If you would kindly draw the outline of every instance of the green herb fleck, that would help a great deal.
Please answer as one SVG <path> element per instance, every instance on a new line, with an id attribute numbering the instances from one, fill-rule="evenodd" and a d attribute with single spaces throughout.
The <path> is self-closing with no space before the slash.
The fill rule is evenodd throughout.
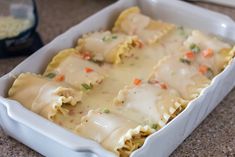
<path id="1" fill-rule="evenodd" d="M 195 53 L 199 53 L 201 50 L 199 46 L 193 43 L 193 44 L 190 45 L 190 49 Z"/>
<path id="2" fill-rule="evenodd" d="M 109 40 L 110 39 L 106 36 L 105 36 L 101 39 L 105 42 Z"/>
<path id="3" fill-rule="evenodd" d="M 128 65 L 133 66 L 136 64 L 132 63 Z"/>
<path id="4" fill-rule="evenodd" d="M 112 39 L 117 39 L 117 37 L 118 36 L 114 35 L 113 34 Z"/>
<path id="5" fill-rule="evenodd" d="M 185 27 L 181 26 L 176 27 L 180 30 L 184 30 L 184 28 Z"/>
<path id="6" fill-rule="evenodd" d="M 81 84 L 84 89 L 86 90 L 90 90 L 94 87 L 93 86 L 92 84 L 88 84 L 84 83 L 82 84 Z"/>
<path id="7" fill-rule="evenodd" d="M 212 69 L 210 68 L 208 68 L 206 74 L 205 75 L 208 79 L 212 79 L 214 77 L 214 73 Z"/>
<path id="8" fill-rule="evenodd" d="M 106 114 L 110 113 L 110 110 L 106 108 L 103 110 L 103 113 L 108 113 Z"/>
<path id="9" fill-rule="evenodd" d="M 180 58 L 180 62 L 190 65 L 192 63 L 190 61 L 184 58 Z"/>
<path id="10" fill-rule="evenodd" d="M 57 75 L 54 73 L 49 73 L 45 76 L 51 79 L 55 77 Z"/>
<path id="11" fill-rule="evenodd" d="M 118 36 L 116 35 L 107 35 L 109 36 L 105 36 L 101 39 L 105 42 L 109 42 L 113 40 L 118 38 Z"/>
<path id="12" fill-rule="evenodd" d="M 151 127 L 152 128 L 156 130 L 159 128 L 158 124 L 154 123 L 156 124 L 152 124 Z"/>
<path id="13" fill-rule="evenodd" d="M 180 26 L 176 28 L 179 30 L 180 35 L 185 36 L 186 38 L 187 35 L 183 26 Z"/>

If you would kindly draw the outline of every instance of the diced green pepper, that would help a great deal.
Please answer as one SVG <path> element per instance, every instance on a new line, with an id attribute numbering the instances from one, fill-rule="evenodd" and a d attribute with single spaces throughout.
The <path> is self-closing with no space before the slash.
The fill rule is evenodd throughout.
<path id="1" fill-rule="evenodd" d="M 55 77 L 57 75 L 54 73 L 49 73 L 45 76 L 51 79 Z"/>
<path id="2" fill-rule="evenodd" d="M 151 125 L 151 129 L 152 128 L 156 130 L 159 129 L 159 125 L 155 123 Z"/>
<path id="3" fill-rule="evenodd" d="M 88 84 L 84 83 L 82 84 L 81 84 L 84 89 L 86 90 L 90 90 L 94 87 L 93 86 L 92 84 Z"/>
<path id="4" fill-rule="evenodd" d="M 195 53 L 199 53 L 201 50 L 199 46 L 193 43 L 193 44 L 190 45 L 190 50 Z"/>
<path id="5" fill-rule="evenodd" d="M 191 63 L 192 62 L 184 58 L 180 58 L 180 62 L 190 65 Z"/>
<path id="6" fill-rule="evenodd" d="M 106 108 L 103 110 L 103 113 L 110 113 L 110 110 Z"/>
<path id="7" fill-rule="evenodd" d="M 118 36 L 116 35 L 108 35 L 106 36 L 105 36 L 101 39 L 105 42 L 109 42 L 113 40 L 118 38 Z"/>

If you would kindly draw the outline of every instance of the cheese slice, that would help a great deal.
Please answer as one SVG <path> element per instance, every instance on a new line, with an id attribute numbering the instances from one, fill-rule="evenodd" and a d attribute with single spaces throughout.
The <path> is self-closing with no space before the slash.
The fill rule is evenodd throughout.
<path id="1" fill-rule="evenodd" d="M 53 81 L 50 80 L 39 75 L 28 73 L 23 73 L 18 76 L 18 77 L 14 82 L 8 93 L 9 97 L 10 98 L 19 102 L 28 109 L 50 120 L 53 120 L 53 117 L 59 112 L 63 113 L 67 111 L 66 110 L 63 106 L 64 105 L 70 105 L 74 106 L 75 105 L 79 102 L 81 101 L 82 94 L 81 92 L 74 89 L 70 86 L 66 84 Z"/>
<path id="2" fill-rule="evenodd" d="M 111 33 L 110 31 L 107 31 L 103 32 L 96 32 L 87 34 L 78 40 L 77 48 L 80 53 L 84 55 L 88 54 L 92 56 L 91 60 L 103 62 L 104 61 L 110 63 L 114 63 L 116 64 L 121 62 L 122 57 L 126 57 L 130 55 L 130 50 L 134 48 L 135 47 L 139 46 L 140 42 L 138 40 L 136 36 L 128 36 L 124 34 L 116 33 Z"/>
<path id="3" fill-rule="evenodd" d="M 114 105 L 118 108 L 120 112 L 125 114 L 128 118 L 135 117 L 139 122 L 151 124 L 156 124 L 160 127 L 162 127 L 172 118 L 176 116 L 175 114 L 177 114 L 184 109 L 186 105 L 186 101 L 180 98 L 180 94 L 175 90 L 171 88 L 166 86 L 163 89 L 163 83 L 157 82 L 159 83 L 143 83 L 137 86 L 135 85 L 127 86 L 119 92 L 118 96 L 114 100 Z"/>
<path id="4" fill-rule="evenodd" d="M 117 19 L 113 28 L 113 32 L 119 32 L 131 35 L 136 35 L 144 42 L 148 44 L 151 44 L 156 42 L 163 37 L 169 32 L 175 28 L 175 25 L 168 23 L 163 22 L 159 20 L 154 20 L 145 15 L 141 13 L 140 9 L 137 7 L 132 7 L 125 10 L 121 13 Z"/>
<path id="5" fill-rule="evenodd" d="M 102 83 L 103 79 L 106 77 L 105 72 L 99 65 L 90 61 L 84 59 L 78 54 L 76 49 L 67 49 L 60 52 L 54 57 L 47 67 L 46 71 L 44 72 L 44 76 L 50 76 L 50 74 L 59 75 L 60 77 L 60 75 L 64 76 L 64 81 L 72 86 L 76 88 L 84 89 L 84 86 L 88 89 L 92 88 L 94 84 L 95 85 Z M 86 71 L 87 68 L 91 69 L 89 70 L 91 71 Z"/>
<path id="6" fill-rule="evenodd" d="M 81 123 L 76 127 L 75 131 L 77 134 L 96 141 L 102 144 L 105 148 L 118 154 L 121 156 L 120 153 L 122 150 L 122 154 L 129 153 L 142 146 L 144 142 L 144 139 L 149 135 L 154 132 L 154 130 L 147 126 L 143 127 L 144 126 L 138 126 L 138 123 L 131 121 L 120 116 L 119 115 L 112 112 L 106 113 L 99 109 L 97 110 L 90 110 L 87 115 L 83 117 Z M 140 139 L 137 143 L 137 137 L 133 140 L 133 136 L 138 136 L 139 135 L 138 139 Z M 132 141 L 132 143 L 128 145 L 127 141 Z M 139 142 L 140 141 L 142 141 L 142 143 Z M 123 149 L 126 148 L 128 149 Z"/>
<path id="7" fill-rule="evenodd" d="M 190 100 L 191 100 L 198 96 L 202 89 L 206 87 L 210 82 L 210 80 L 200 73 L 199 73 L 198 69 L 189 63 L 182 61 L 180 57 L 176 56 L 167 56 L 160 61 L 154 69 L 154 70 L 149 79 L 149 82 L 156 82 L 154 81 L 164 82 L 179 92 L 183 99 Z"/>
<path id="8" fill-rule="evenodd" d="M 190 48 L 193 44 L 197 45 L 200 49 L 200 52 L 199 52 L 195 54 L 196 58 L 194 61 L 198 66 L 202 65 L 206 66 L 212 70 L 214 76 L 222 71 L 232 58 L 234 55 L 234 51 L 230 51 L 232 50 L 232 47 L 228 44 L 222 41 L 217 38 L 204 34 L 201 32 L 197 30 L 194 30 L 184 43 L 184 46 L 186 50 L 186 51 L 191 49 Z M 207 57 L 204 56 L 203 51 L 209 50 L 207 49 L 211 49 L 213 54 L 211 56 Z"/>

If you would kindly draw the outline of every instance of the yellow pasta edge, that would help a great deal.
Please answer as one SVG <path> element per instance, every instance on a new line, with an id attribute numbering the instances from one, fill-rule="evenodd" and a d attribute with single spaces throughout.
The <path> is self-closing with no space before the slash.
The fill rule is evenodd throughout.
<path id="1" fill-rule="evenodd" d="M 227 66 L 228 65 L 229 65 L 235 56 L 235 46 L 233 46 L 229 51 L 227 55 L 226 56 L 226 63 L 223 68 L 224 70 Z"/>
<path id="2" fill-rule="evenodd" d="M 66 58 L 72 54 L 77 52 L 77 50 L 73 48 L 69 48 L 71 49 L 65 49 L 61 51 L 55 56 L 53 58 L 51 61 L 48 65 L 43 75 L 45 76 L 46 74 L 52 71 L 59 66 L 62 61 Z"/>
<path id="3" fill-rule="evenodd" d="M 196 98 L 201 94 L 202 90 L 206 88 L 208 85 L 209 87 L 209 85 L 211 81 L 211 80 L 208 79 L 208 81 L 206 81 L 197 88 L 195 90 L 190 96 L 190 100 L 192 100 Z"/>
<path id="4" fill-rule="evenodd" d="M 81 53 L 81 51 L 85 44 L 85 38 L 89 36 L 89 35 L 93 33 L 90 32 L 88 33 L 81 36 L 83 37 L 78 38 L 77 42 L 77 46 L 76 44 L 75 48 L 79 53 Z"/>
<path id="5" fill-rule="evenodd" d="M 157 122 L 157 124 L 160 128 L 157 129 L 159 129 L 165 126 L 168 123 L 183 111 L 186 107 L 189 101 L 184 99 L 180 97 L 176 97 L 177 101 L 174 102 L 171 107 L 169 107 L 168 111 L 169 113 L 164 112 L 163 115 L 163 116 L 161 120 Z"/>
<path id="6" fill-rule="evenodd" d="M 175 29 L 177 27 L 174 24 L 163 22 L 159 20 L 155 20 L 151 19 L 150 22 L 150 24 L 146 27 L 150 29 L 151 29 L 155 27 L 156 25 L 160 25 L 165 28 L 163 29 L 159 32 L 159 33 L 157 38 L 151 39 L 149 42 L 148 40 L 148 44 L 152 44 L 157 42 L 163 37 L 171 31 Z M 121 24 L 124 19 L 130 14 L 135 13 L 141 13 L 140 8 L 136 7 L 133 7 L 129 8 L 120 13 L 120 14 L 115 23 L 112 29 L 113 32 L 122 32 L 121 28 Z"/>
<path id="7" fill-rule="evenodd" d="M 119 29 L 121 29 L 121 24 L 124 19 L 130 14 L 135 13 L 139 13 L 141 12 L 139 7 L 135 6 L 133 7 L 127 8 L 126 10 L 122 11 L 115 22 L 113 27 L 112 30 L 114 32 L 121 32 L 119 31 L 123 32 Z"/>
<path id="8" fill-rule="evenodd" d="M 147 28 L 151 28 L 151 29 L 155 27 L 157 26 L 155 25 L 162 25 L 160 26 L 165 28 L 163 29 L 159 32 L 159 33 L 157 38 L 153 39 L 148 41 L 148 44 L 152 44 L 156 43 L 166 35 L 170 32 L 174 30 L 176 27 L 174 24 L 163 22 L 159 20 L 153 20 L 151 19 L 150 23 L 147 27 Z"/>
<path id="9" fill-rule="evenodd" d="M 62 107 L 64 102 L 68 103 L 72 106 L 75 106 L 77 102 L 81 101 L 82 92 L 77 91 L 76 94 L 77 94 L 75 98 L 78 98 L 76 99 L 72 99 L 71 97 L 61 96 L 60 102 L 56 102 L 51 106 L 51 110 L 47 112 L 47 114 L 44 113 L 47 108 L 45 106 L 44 112 L 36 113 L 38 114 L 52 121 L 53 121 L 53 118 L 57 113 L 59 111 L 63 112 L 62 111 L 66 112 L 66 110 Z M 8 92 L 8 97 L 10 97 L 15 94 L 18 88 L 23 85 L 24 79 L 24 78 L 28 76 L 37 77 L 37 78 L 46 80 L 50 81 L 52 80 L 46 79 L 48 78 L 41 76 L 43 75 L 27 72 L 26 73 L 22 73 L 16 78 Z M 63 85 L 61 84 L 62 86 L 57 89 L 70 89 L 74 90 L 74 93 L 77 90 L 71 87 L 63 87 Z M 33 112 L 35 112 L 31 110 L 33 109 L 29 109 Z M 22 105 L 25 107 L 23 103 Z"/>
<path id="10" fill-rule="evenodd" d="M 123 135 L 119 141 L 119 143 L 117 147 L 116 147 L 114 151 L 121 157 L 125 157 L 128 156 L 134 151 L 143 145 L 144 143 L 137 147 L 137 145 L 140 143 L 132 143 L 133 138 L 137 135 L 142 136 L 139 138 L 143 138 L 144 141 L 150 135 L 156 131 L 147 125 L 143 126 L 140 125 L 133 129 L 130 129 Z"/>
<path id="11" fill-rule="evenodd" d="M 180 99 L 176 102 L 175 101 L 173 108 L 172 106 L 173 110 L 171 111 L 170 112 L 171 108 L 170 107 L 169 111 L 171 114 L 170 113 L 170 118 L 168 119 L 164 119 L 167 120 L 166 123 L 166 124 L 168 123 L 181 113 L 187 106 L 189 102 L 189 101 L 182 98 L 178 98 Z"/>
<path id="12" fill-rule="evenodd" d="M 15 79 L 11 87 L 8 91 L 8 97 L 10 97 L 15 94 L 16 89 L 21 85 L 23 84 L 21 83 L 23 79 L 24 78 L 30 75 L 33 76 L 40 78 L 44 78 L 43 77 L 42 75 L 28 72 L 23 73 L 19 74 L 17 78 Z"/>

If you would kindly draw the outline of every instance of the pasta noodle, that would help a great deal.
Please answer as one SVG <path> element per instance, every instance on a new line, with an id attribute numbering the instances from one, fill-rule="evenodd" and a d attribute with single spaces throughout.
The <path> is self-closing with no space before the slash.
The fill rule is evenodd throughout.
<path id="1" fill-rule="evenodd" d="M 90 55 L 92 60 L 101 62 L 104 61 L 110 63 L 114 63 L 116 64 L 121 62 L 121 58 L 124 56 L 129 56 L 131 51 L 134 47 L 140 46 L 140 44 L 141 44 L 136 36 L 128 36 L 123 34 L 117 33 L 111 33 L 110 31 L 107 31 L 103 32 L 96 32 L 87 34 L 78 40 L 77 48 L 79 52 L 80 53 L 84 55 Z"/>
<path id="2" fill-rule="evenodd" d="M 18 76 L 18 77 L 14 82 L 12 87 L 10 88 L 9 93 L 9 98 L 19 101 L 22 105 L 36 113 L 37 113 L 46 118 L 53 121 L 53 117 L 59 112 L 63 113 L 67 111 L 63 107 L 63 105 L 70 105 L 75 106 L 79 101 L 80 103 L 82 95 L 81 92 L 75 90 L 68 85 L 49 80 L 39 75 L 28 73 L 23 73 Z"/>
<path id="3" fill-rule="evenodd" d="M 167 56 L 158 63 L 154 70 L 149 79 L 149 82 L 156 82 L 156 81 L 168 83 L 167 84 L 178 91 L 184 99 L 189 100 L 191 100 L 197 97 L 202 89 L 209 85 L 210 81 L 203 75 L 192 65 L 188 62 L 181 58 L 177 56 Z"/>
<path id="4" fill-rule="evenodd" d="M 51 75 L 55 76 L 52 78 L 56 78 L 56 76 L 61 76 L 65 77 L 62 80 L 73 86 L 73 87 L 88 90 L 94 87 L 92 86 L 95 85 L 102 83 L 102 82 L 105 77 L 105 71 L 98 65 L 90 61 L 83 59 L 78 53 L 76 49 L 67 49 L 60 52 L 54 57 L 44 73 L 44 76 L 50 77 Z"/>
<path id="5" fill-rule="evenodd" d="M 148 136 L 162 128 L 183 111 L 187 106 L 189 102 L 195 98 L 210 84 L 211 80 L 227 66 L 235 56 L 235 48 L 219 39 L 205 34 L 197 30 L 181 27 L 174 31 L 175 25 L 152 19 L 142 13 L 138 7 L 132 7 L 123 11 L 119 16 L 114 25 L 112 31 L 98 31 L 88 33 L 79 38 L 74 48 L 65 49 L 60 51 L 51 61 L 48 65 L 43 75 L 39 75 L 30 73 L 23 73 L 19 75 L 14 82 L 8 93 L 10 99 L 16 100 L 28 109 L 68 129 L 81 136 L 95 141 L 99 143 L 106 149 L 115 153 L 121 157 L 129 157 L 133 151 L 141 147 Z"/>
<path id="6" fill-rule="evenodd" d="M 113 32 L 120 32 L 125 33 L 131 35 L 136 35 L 144 42 L 150 44 L 155 43 L 169 32 L 175 28 L 176 27 L 172 24 L 167 23 L 157 20 L 153 20 L 147 16 L 143 15 L 138 7 L 133 7 L 125 10 L 121 13 L 115 23 L 113 28 Z"/>
<path id="7" fill-rule="evenodd" d="M 184 43 L 184 46 L 186 50 L 185 52 L 192 51 L 195 55 L 195 57 L 191 59 L 196 63 L 198 67 L 201 66 L 207 67 L 210 71 L 212 76 L 214 76 L 222 71 L 227 64 L 232 59 L 234 52 L 231 52 L 232 48 L 229 44 L 225 43 L 214 37 L 211 37 L 202 33 L 202 32 L 195 30 L 194 30 Z"/>
<path id="8" fill-rule="evenodd" d="M 113 151 L 118 154 L 122 157 L 127 156 L 133 151 L 138 148 L 141 147 L 144 142 L 144 139 L 149 135 L 154 132 L 154 129 L 152 129 L 148 126 L 139 126 L 138 123 L 132 122 L 134 121 L 127 120 L 122 117 L 121 117 L 114 113 L 110 112 L 104 112 L 100 110 L 90 110 L 87 115 L 82 118 L 82 122 L 76 127 L 75 132 L 78 134 L 83 136 L 94 140 L 100 143 L 107 149 Z"/>
<path id="9" fill-rule="evenodd" d="M 158 82 L 150 84 L 148 83 L 143 83 L 137 86 L 136 85 L 128 86 L 119 92 L 118 96 L 114 99 L 114 104 L 117 108 L 121 110 L 121 113 L 125 113 L 129 117 L 127 118 L 135 117 L 135 121 L 138 116 L 138 122 L 146 123 L 150 125 L 154 124 L 159 126 L 159 128 L 164 126 L 169 120 L 185 108 L 187 101 L 180 98 L 180 94 L 175 90 L 163 83 Z"/>

